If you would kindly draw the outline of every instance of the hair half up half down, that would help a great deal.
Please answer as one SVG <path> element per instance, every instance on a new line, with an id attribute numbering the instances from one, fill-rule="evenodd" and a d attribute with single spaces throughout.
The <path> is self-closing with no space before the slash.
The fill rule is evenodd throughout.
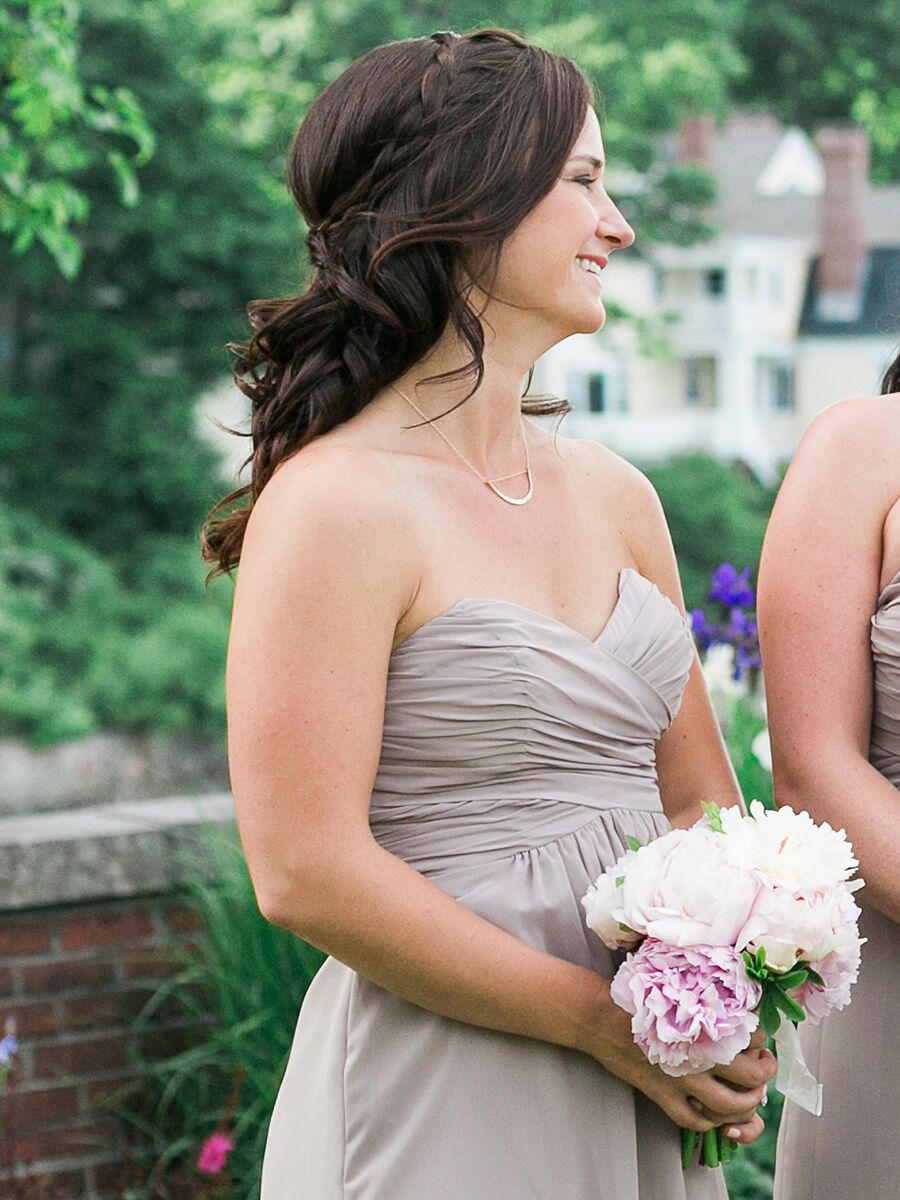
<path id="1" fill-rule="evenodd" d="M 224 497 L 211 511 L 201 533 L 204 560 L 213 564 L 210 576 L 238 565 L 245 527 L 253 504 L 278 466 L 311 441 L 355 414 L 432 349 L 449 324 L 472 356 L 461 369 L 431 379 L 472 379 L 471 396 L 483 378 L 484 331 L 458 282 L 476 264 L 479 287 L 490 293 L 502 242 L 555 184 L 592 102 L 591 84 L 574 63 L 533 46 L 507 30 L 487 29 L 460 35 L 444 32 L 376 47 L 356 61 L 319 94 L 300 125 L 288 157 L 289 188 L 308 228 L 307 246 L 313 275 L 300 295 L 251 302 L 247 308 L 252 335 L 246 343 L 232 344 L 234 381 L 250 400 L 251 482 Z M 545 416 L 569 411 L 565 400 L 522 398 L 523 411 Z"/>

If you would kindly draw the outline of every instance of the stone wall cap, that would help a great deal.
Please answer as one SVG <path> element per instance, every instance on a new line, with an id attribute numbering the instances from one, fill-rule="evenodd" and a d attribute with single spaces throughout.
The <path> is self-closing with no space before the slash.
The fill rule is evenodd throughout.
<path id="1" fill-rule="evenodd" d="M 180 796 L 112 802 L 80 809 L 0 818 L 0 911 L 14 911 L 89 900 L 165 893 L 177 890 L 191 877 L 211 868 L 209 830 L 234 823 L 233 799 L 227 792 L 200 796 Z"/>

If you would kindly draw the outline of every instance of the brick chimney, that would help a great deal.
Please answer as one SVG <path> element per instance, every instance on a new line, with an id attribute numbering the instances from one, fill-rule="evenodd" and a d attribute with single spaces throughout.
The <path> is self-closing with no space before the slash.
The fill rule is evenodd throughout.
<path id="1" fill-rule="evenodd" d="M 865 242 L 865 203 L 868 187 L 869 141 L 867 134 L 856 125 L 820 128 L 815 140 L 824 167 L 825 183 L 819 206 L 820 254 L 818 276 L 817 315 L 822 320 L 851 322 L 858 318 L 862 302 L 867 252 Z"/>
<path id="2" fill-rule="evenodd" d="M 710 113 L 697 116 L 684 118 L 677 133 L 676 146 L 677 159 L 679 163 L 697 165 L 712 169 L 713 165 L 713 144 L 715 132 L 715 119 Z"/>

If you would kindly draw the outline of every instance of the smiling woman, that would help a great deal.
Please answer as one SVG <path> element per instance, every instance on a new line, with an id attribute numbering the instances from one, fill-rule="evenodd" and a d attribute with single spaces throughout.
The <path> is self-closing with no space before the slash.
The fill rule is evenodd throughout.
<path id="1" fill-rule="evenodd" d="M 681 1167 L 679 1126 L 702 1131 L 726 1123 L 736 1141 L 752 1142 L 763 1126 L 754 1111 L 773 1066 L 765 1050 L 751 1045 L 718 1070 L 675 1080 L 647 1062 L 608 991 L 615 965 L 607 948 L 586 930 L 579 897 L 628 845 L 700 817 L 702 803 L 738 800 L 688 629 L 671 544 L 656 495 L 638 472 L 604 448 L 552 436 L 528 416 L 566 412 L 566 402 L 526 400 L 524 384 L 537 357 L 570 333 L 599 331 L 605 319 L 599 273 L 634 235 L 602 184 L 602 135 L 581 70 L 501 29 L 445 34 L 380 46 L 349 67 L 314 102 L 291 148 L 290 185 L 308 225 L 313 278 L 301 296 L 250 305 L 255 334 L 239 351 L 236 376 L 253 403 L 250 504 L 206 525 L 207 557 L 224 570 L 240 561 L 228 658 L 229 763 L 242 840 L 262 913 L 330 955 L 307 994 L 269 1130 L 262 1185 L 263 1200 L 519 1200 L 526 1195 L 582 1200 L 725 1200 L 720 1171 Z"/>

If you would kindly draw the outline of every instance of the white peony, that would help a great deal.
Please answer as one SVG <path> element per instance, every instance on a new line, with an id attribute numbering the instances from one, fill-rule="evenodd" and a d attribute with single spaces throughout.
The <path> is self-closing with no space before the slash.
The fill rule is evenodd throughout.
<path id="1" fill-rule="evenodd" d="M 790 892 L 780 888 L 768 889 L 761 899 L 759 910 L 767 928 L 750 943 L 750 950 L 766 949 L 766 963 L 782 971 L 790 970 L 799 959 L 813 963 L 833 954 L 841 956 L 851 954 L 859 947 L 858 922 L 860 910 L 845 884 L 805 894 Z"/>
<path id="2" fill-rule="evenodd" d="M 734 852 L 761 873 L 767 885 L 803 894 L 828 890 L 848 880 L 858 865 L 844 831 L 834 831 L 828 823 L 816 824 L 805 810 L 798 813 L 786 806 L 774 811 L 766 810 L 758 799 L 750 804 L 751 816 L 745 816 L 738 807 L 724 808 L 720 813 L 722 828 Z M 861 886 L 861 880 L 852 887 Z"/>
<path id="3" fill-rule="evenodd" d="M 732 857 L 728 839 L 698 824 L 689 830 L 675 829 L 637 851 L 624 879 L 621 910 L 613 912 L 618 919 L 641 934 L 675 946 L 731 946 L 742 949 L 763 927 L 754 910 L 763 886 L 757 874 Z"/>
<path id="4" fill-rule="evenodd" d="M 586 924 L 597 934 L 607 947 L 614 950 L 630 950 L 642 939 L 639 933 L 621 928 L 622 914 L 622 878 L 626 872 L 629 864 L 635 857 L 635 851 L 628 851 L 613 867 L 600 876 L 589 888 L 582 900 L 586 915 Z"/>

